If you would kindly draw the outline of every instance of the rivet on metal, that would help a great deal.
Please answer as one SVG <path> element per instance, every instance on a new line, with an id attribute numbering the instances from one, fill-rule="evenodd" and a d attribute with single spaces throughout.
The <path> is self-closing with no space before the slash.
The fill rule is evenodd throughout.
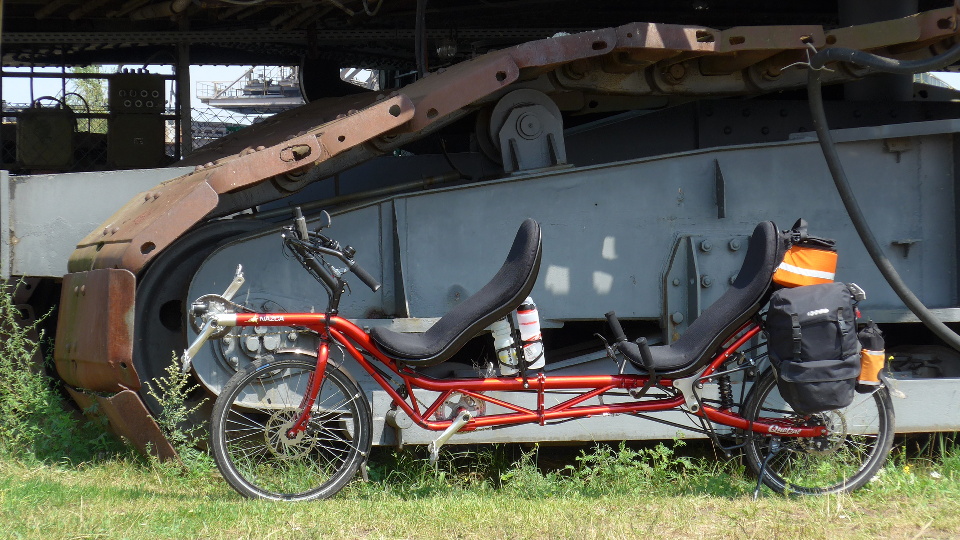
<path id="1" fill-rule="evenodd" d="M 669 81 L 674 84 L 679 82 L 685 77 L 686 73 L 686 69 L 684 65 L 678 63 L 670 66 L 668 69 L 666 74 Z"/>

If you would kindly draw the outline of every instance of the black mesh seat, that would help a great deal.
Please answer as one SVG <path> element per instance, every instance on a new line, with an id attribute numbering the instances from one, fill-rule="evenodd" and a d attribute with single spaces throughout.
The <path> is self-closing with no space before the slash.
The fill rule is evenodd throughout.
<path id="1" fill-rule="evenodd" d="M 705 361 L 729 335 L 745 322 L 768 300 L 774 271 L 782 260 L 786 249 L 786 240 L 781 238 L 773 222 L 761 222 L 755 229 L 750 239 L 745 259 L 735 281 L 730 288 L 692 323 L 678 340 L 670 345 L 650 347 L 654 370 L 659 374 L 665 374 L 673 377 L 686 375 L 702 365 Z M 641 366 L 639 348 L 635 343 L 626 342 L 619 345 L 620 349 L 636 366 Z"/>
<path id="2" fill-rule="evenodd" d="M 384 353 L 397 360 L 413 366 L 431 366 L 445 361 L 460 349 L 466 342 L 495 321 L 505 316 L 520 304 L 530 293 L 538 276 L 541 259 L 541 233 L 539 224 L 532 219 L 527 219 L 521 225 L 505 262 L 499 271 L 488 284 L 448 312 L 429 329 L 421 334 L 398 333 L 379 327 L 372 328 L 370 335 Z"/>

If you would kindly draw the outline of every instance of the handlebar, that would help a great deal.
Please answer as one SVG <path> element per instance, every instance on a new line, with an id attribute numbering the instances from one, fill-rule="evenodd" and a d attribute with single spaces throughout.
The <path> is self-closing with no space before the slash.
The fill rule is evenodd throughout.
<path id="1" fill-rule="evenodd" d="M 348 264 L 351 272 L 352 272 L 366 285 L 374 292 L 378 291 L 381 286 L 379 282 L 356 262 L 352 260 L 352 266 L 349 261 Z"/>
<path id="2" fill-rule="evenodd" d="M 618 319 L 614 311 L 612 311 L 605 314 L 605 316 L 617 342 L 622 342 L 627 340 L 626 336 Z"/>
<path id="3" fill-rule="evenodd" d="M 350 271 L 354 273 L 360 280 L 374 292 L 379 291 L 381 284 L 373 276 L 359 265 L 353 258 L 356 250 L 349 246 L 341 248 L 339 243 L 317 232 L 310 232 L 307 228 L 306 221 L 299 207 L 294 207 L 294 226 L 288 229 L 295 233 L 297 238 L 285 238 L 285 242 L 293 247 L 301 263 L 315 274 L 326 286 L 332 290 L 342 287 L 340 280 L 336 278 L 313 257 L 313 253 L 333 256 L 345 263 Z"/>
<path id="4" fill-rule="evenodd" d="M 300 240 L 307 241 L 309 240 L 309 233 L 307 228 L 306 221 L 303 215 L 300 207 L 294 207 L 294 211 L 295 217 L 294 221 L 296 229 L 298 233 Z"/>
<path id="5" fill-rule="evenodd" d="M 616 341 L 614 348 L 619 351 L 636 366 L 646 370 L 652 376 L 656 373 L 650 348 L 645 337 L 641 336 L 632 343 L 628 342 L 627 338 L 617 317 L 614 311 L 604 314 L 614 335 Z"/>

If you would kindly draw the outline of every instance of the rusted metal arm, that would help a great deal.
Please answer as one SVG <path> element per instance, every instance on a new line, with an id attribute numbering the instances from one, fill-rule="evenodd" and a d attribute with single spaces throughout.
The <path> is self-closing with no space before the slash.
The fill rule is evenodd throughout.
<path id="1" fill-rule="evenodd" d="M 802 69 L 783 70 L 784 66 L 806 61 L 807 43 L 817 47 L 842 46 L 877 51 L 893 57 L 916 58 L 928 56 L 951 43 L 957 31 L 957 10 L 952 6 L 890 21 L 827 31 L 819 26 L 734 27 L 723 31 L 704 27 L 649 23 L 638 23 L 536 41 L 487 54 L 426 77 L 397 92 L 350 99 L 350 105 L 362 108 L 343 111 L 337 119 L 304 130 L 292 137 L 275 123 L 265 128 L 273 146 L 251 145 L 231 156 L 197 166 L 197 171 L 163 184 L 133 200 L 80 242 L 68 265 L 71 272 L 103 268 L 124 268 L 136 273 L 169 244 L 202 219 L 223 215 L 274 199 L 429 133 L 518 86 L 529 85 L 550 94 L 566 109 L 602 110 L 611 96 L 684 98 L 707 96 L 753 94 L 803 86 L 806 77 Z M 851 80 L 863 75 L 848 68 L 830 73 L 831 82 Z M 251 128 L 247 137 L 257 136 L 258 128 Z"/>

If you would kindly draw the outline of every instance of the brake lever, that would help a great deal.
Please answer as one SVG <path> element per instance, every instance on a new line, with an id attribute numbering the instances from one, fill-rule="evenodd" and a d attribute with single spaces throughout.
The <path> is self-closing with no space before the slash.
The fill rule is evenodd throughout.
<path id="1" fill-rule="evenodd" d="M 598 333 L 593 333 L 602 343 L 606 351 L 607 357 L 614 361 L 614 363 L 618 366 L 619 372 L 622 376 L 626 363 L 626 358 L 622 361 L 618 361 L 616 353 L 615 345 L 611 346 L 604 336 Z"/>

